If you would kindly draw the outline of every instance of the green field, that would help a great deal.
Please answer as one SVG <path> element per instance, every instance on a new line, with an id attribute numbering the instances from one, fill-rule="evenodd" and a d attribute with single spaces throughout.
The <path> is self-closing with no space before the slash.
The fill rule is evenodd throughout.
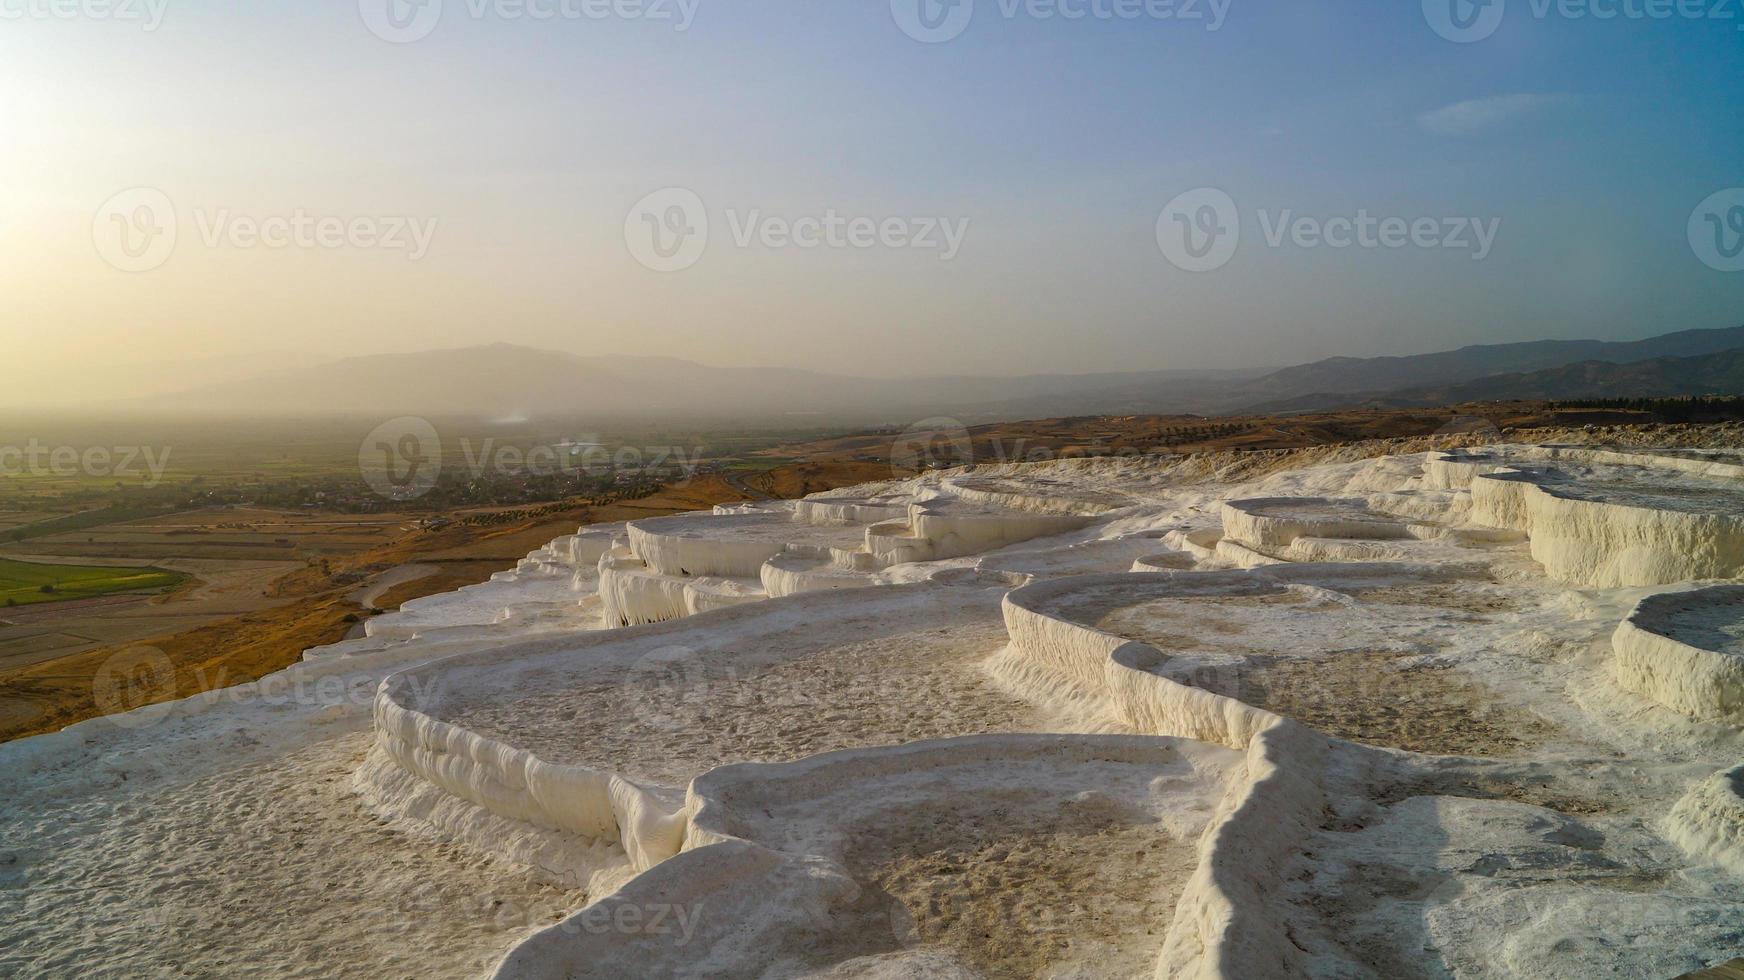
<path id="1" fill-rule="evenodd" d="M 152 567 L 113 567 L 40 564 L 0 558 L 0 606 L 16 606 L 84 598 L 122 592 L 152 589 L 164 590 L 179 585 L 188 576 Z"/>

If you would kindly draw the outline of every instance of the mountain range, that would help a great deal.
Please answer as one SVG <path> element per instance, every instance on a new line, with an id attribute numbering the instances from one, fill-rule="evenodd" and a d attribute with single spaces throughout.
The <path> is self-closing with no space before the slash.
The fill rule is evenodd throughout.
<path id="1" fill-rule="evenodd" d="M 1358 405 L 1416 406 L 1480 400 L 1744 393 L 1744 332 L 1744 327 L 1690 330 L 1634 341 L 1544 341 L 1474 346 L 1417 356 L 1338 357 L 1271 371 L 1160 371 L 1008 377 L 965 376 L 877 379 L 791 369 L 711 367 L 676 358 L 586 356 L 501 343 L 480 347 L 354 357 L 115 403 L 118 407 L 167 413 L 294 416 L 418 414 L 494 418 L 557 415 L 621 419 L 812 420 L 822 424 L 906 424 L 926 415 L 951 415 L 966 422 L 1097 414 L 1224 414 L 1318 410 Z"/>
<path id="2" fill-rule="evenodd" d="M 1255 413 L 1281 413 L 1353 407 L 1407 408 L 1487 401 L 1520 400 L 1560 400 L 1625 397 L 1667 397 L 1744 394 L 1744 350 L 1736 349 L 1688 357 L 1663 357 L 1620 364 L 1590 360 L 1539 371 L 1497 374 L 1455 384 L 1422 386 L 1367 394 L 1336 395 L 1322 394 L 1251 406 Z"/>

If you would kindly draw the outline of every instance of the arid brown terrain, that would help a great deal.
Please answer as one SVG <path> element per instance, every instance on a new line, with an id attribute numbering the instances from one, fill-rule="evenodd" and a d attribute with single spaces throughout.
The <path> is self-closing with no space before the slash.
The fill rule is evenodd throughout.
<path id="1" fill-rule="evenodd" d="M 713 473 L 664 488 L 652 496 L 595 507 L 569 502 L 514 509 L 459 512 L 439 528 L 403 515 L 371 515 L 368 521 L 335 521 L 334 515 L 243 513 L 227 508 L 176 515 L 174 529 L 146 521 L 79 531 L 76 543 L 37 538 L 26 549 L 8 548 L 8 556 L 37 559 L 58 552 L 115 555 L 120 541 L 129 554 L 183 568 L 196 578 L 168 596 L 116 596 L 0 612 L 0 741 L 46 732 L 104 713 L 95 700 L 93 680 L 105 663 L 124 651 L 143 646 L 163 651 L 177 672 L 164 697 L 181 697 L 258 678 L 295 662 L 308 647 L 339 641 L 374 611 L 394 609 L 407 601 L 486 580 L 544 542 L 584 523 L 607 522 L 689 511 L 758 496 L 795 496 L 875 478 L 869 466 L 808 464 L 779 468 L 740 480 Z M 189 546 L 208 549 L 225 536 L 236 539 L 234 561 L 180 558 Z M 408 566 L 419 566 L 414 578 L 395 571 Z M 275 524 L 270 534 L 255 530 L 261 521 Z"/>

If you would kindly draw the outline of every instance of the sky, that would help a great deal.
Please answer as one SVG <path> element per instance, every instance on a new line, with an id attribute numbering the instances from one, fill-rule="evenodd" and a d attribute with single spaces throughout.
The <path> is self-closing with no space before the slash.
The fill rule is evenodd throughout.
<path id="1" fill-rule="evenodd" d="M 1744 275 L 1733 247 L 1744 232 L 1744 10 L 1722 0 L 1496 0 L 1477 8 L 1462 0 L 765 0 L 0 0 L 0 331 L 13 399 L 79 397 L 144 364 L 167 385 L 231 371 L 361 354 L 506 342 L 592 354 L 666 354 L 718 365 L 791 367 L 882 376 L 1278 366 L 1334 355 L 1400 354 L 1534 338 L 1622 339 L 1744 322 Z"/>

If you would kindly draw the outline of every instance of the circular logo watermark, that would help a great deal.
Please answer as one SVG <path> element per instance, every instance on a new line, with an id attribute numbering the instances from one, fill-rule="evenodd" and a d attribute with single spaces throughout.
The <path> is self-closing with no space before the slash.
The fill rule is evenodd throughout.
<path id="1" fill-rule="evenodd" d="M 1172 199 L 1159 214 L 1156 225 L 1156 240 L 1163 254 L 1172 264 L 1185 271 L 1204 272 L 1220 268 L 1234 256 L 1240 241 L 1240 218 L 1235 202 L 1222 190 L 1206 187 L 1185 192 Z"/>
<path id="2" fill-rule="evenodd" d="M 697 650 L 681 645 L 659 647 L 641 656 L 632 664 L 624 682 L 626 699 L 640 719 L 652 728 L 675 728 L 695 723 L 698 702 L 707 700 L 712 685 L 724 683 L 722 678 L 712 676 Z"/>
<path id="3" fill-rule="evenodd" d="M 134 646 L 123 650 L 105 660 L 93 677 L 93 696 L 96 706 L 117 726 L 133 729 L 147 727 L 163 719 L 172 709 L 171 703 L 177 692 L 174 664 L 162 650 L 148 646 Z"/>
<path id="4" fill-rule="evenodd" d="M 974 14 L 974 0 L 890 0 L 891 13 L 896 24 L 908 37 L 923 43 L 942 43 L 956 38 L 966 30 Z"/>
<path id="5" fill-rule="evenodd" d="M 163 191 L 149 187 L 136 187 L 116 193 L 101 205 L 93 218 L 92 239 L 99 256 L 111 266 L 123 272 L 140 273 L 154 270 L 167 262 L 175 250 L 178 236 L 178 221 L 174 205 Z"/>
<path id="6" fill-rule="evenodd" d="M 624 220 L 624 238 L 631 255 L 645 267 L 658 272 L 675 272 L 689 268 L 700 260 L 708 244 L 709 228 L 707 211 L 700 196 L 686 188 L 668 187 L 649 194 L 636 203 Z"/>
<path id="7" fill-rule="evenodd" d="M 358 456 L 359 469 L 366 482 L 375 493 L 391 500 L 402 501 L 415 499 L 427 493 L 435 486 L 442 467 L 441 439 L 433 425 L 422 417 L 406 416 L 385 422 L 371 431 L 360 445 Z"/>
<path id="8" fill-rule="evenodd" d="M 1446 40 L 1457 43 L 1471 43 L 1484 40 L 1493 35 L 1500 26 L 1504 17 L 1506 0 L 1422 0 L 1422 10 L 1426 21 L 1435 33 Z"/>
<path id="9" fill-rule="evenodd" d="M 370 31 L 383 40 L 397 44 L 411 43 L 423 39 L 434 31 L 442 15 L 443 0 L 358 0 L 358 7 L 361 18 Z"/>
<path id="10" fill-rule="evenodd" d="M 974 462 L 973 442 L 969 431 L 958 419 L 947 417 L 933 417 L 914 423 L 893 441 L 890 456 L 892 468 L 900 476 L 906 476 L 913 471 L 950 468 L 969 465 Z"/>
<path id="11" fill-rule="evenodd" d="M 1709 196 L 1691 213 L 1687 229 L 1690 245 L 1699 259 L 1711 268 L 1723 272 L 1744 271 L 1744 188 L 1729 188 Z"/>
<path id="12" fill-rule="evenodd" d="M 1434 435 L 1464 435 L 1482 438 L 1487 441 L 1496 441 L 1501 439 L 1503 434 L 1500 428 L 1489 418 L 1482 416 L 1456 415 L 1437 429 Z"/>

